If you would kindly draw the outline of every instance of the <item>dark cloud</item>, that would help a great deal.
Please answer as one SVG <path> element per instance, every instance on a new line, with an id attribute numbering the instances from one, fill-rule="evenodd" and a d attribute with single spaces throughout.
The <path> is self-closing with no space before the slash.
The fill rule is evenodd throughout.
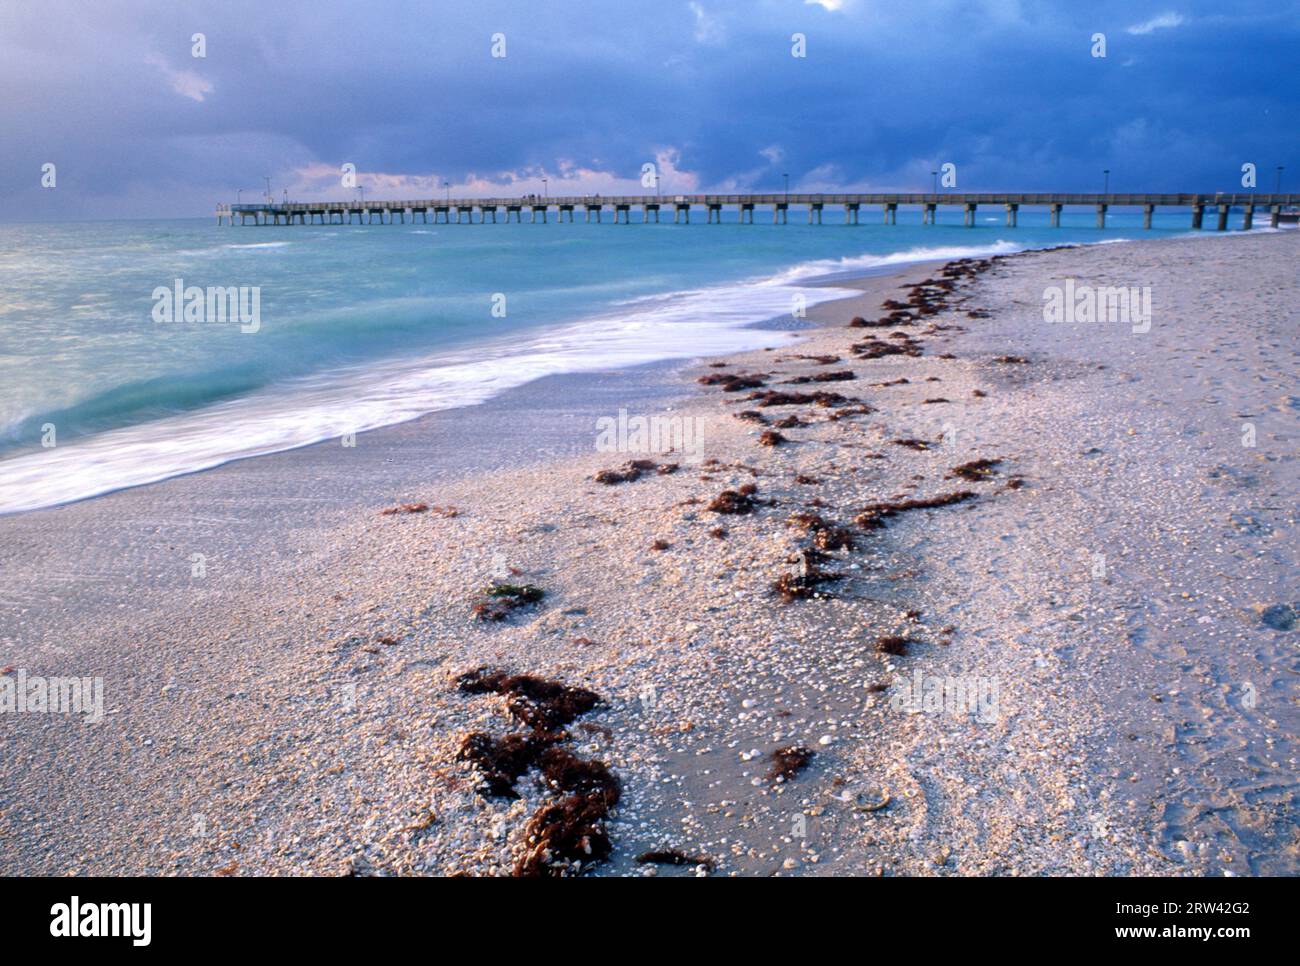
<path id="1" fill-rule="evenodd" d="M 302 171 L 328 172 L 348 160 L 366 172 L 452 180 L 510 172 L 555 172 L 562 162 L 632 180 L 659 149 L 671 148 L 700 185 L 777 186 L 786 170 L 797 183 L 922 188 L 934 161 L 955 161 L 963 188 L 1095 188 L 1106 166 L 1117 190 L 1226 190 L 1236 187 L 1242 162 L 1259 164 L 1263 188 L 1279 163 L 1299 177 L 1300 81 L 1293 65 L 1300 27 L 1296 4 L 1240 2 L 1227 17 L 1214 2 L 1135 8 L 1131 2 L 1022 4 L 996 0 L 886 5 L 850 0 L 837 12 L 795 0 L 639 4 L 598 2 L 355 3 L 351 2 L 107 3 L 11 2 L 0 8 L 0 172 L 0 219 L 206 215 L 214 202 L 259 189 L 265 174 L 278 186 L 303 183 Z M 49 160 L 58 164 L 58 190 L 39 188 L 40 167 Z M 1107 34 L 1107 58 L 1089 56 L 1094 32 Z M 190 57 L 191 34 L 206 34 L 207 58 Z M 808 57 L 791 57 L 791 34 L 806 34 Z M 491 35 L 506 35 L 507 58 L 491 58 Z M 1173 24 L 1134 34 L 1125 29 L 1157 18 Z"/>

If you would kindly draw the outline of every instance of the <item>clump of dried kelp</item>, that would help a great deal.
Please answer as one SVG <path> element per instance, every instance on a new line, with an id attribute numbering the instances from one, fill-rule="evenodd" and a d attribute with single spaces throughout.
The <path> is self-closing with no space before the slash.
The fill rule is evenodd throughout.
<path id="1" fill-rule="evenodd" d="M 677 471 L 681 467 L 676 463 L 669 463 L 657 464 L 654 460 L 644 459 L 628 461 L 619 469 L 598 471 L 594 477 L 595 481 L 607 485 L 613 485 L 635 481 L 648 472 L 653 471 L 660 475 L 668 475 Z"/>
<path id="2" fill-rule="evenodd" d="M 814 756 L 814 752 L 806 747 L 796 746 L 789 746 L 775 750 L 771 754 L 771 766 L 767 775 L 769 780 L 775 782 L 783 782 L 791 780 L 800 772 L 809 765 Z"/>
<path id="3" fill-rule="evenodd" d="M 959 491 L 928 498 L 891 501 L 870 504 L 856 517 L 854 522 L 864 529 L 876 529 L 884 527 L 886 519 L 904 512 L 949 506 L 977 498 L 978 494 L 971 491 Z"/>
<path id="4" fill-rule="evenodd" d="M 538 587 L 528 584 L 512 584 L 493 581 L 484 591 L 483 595 L 472 607 L 473 616 L 479 620 L 501 621 L 518 608 L 539 602 L 545 597 L 545 592 Z"/>
<path id="5" fill-rule="evenodd" d="M 513 734 L 497 739 L 478 731 L 465 737 L 458 757 L 473 764 L 482 776 L 479 792 L 488 796 L 518 798 L 515 783 L 531 768 L 537 768 L 544 786 L 558 796 L 535 810 L 524 830 L 525 849 L 511 873 L 520 877 L 577 875 L 608 856 L 612 846 L 605 823 L 621 796 L 620 783 L 603 761 L 579 758 L 562 745 L 571 738 L 564 727 L 603 702 L 594 692 L 529 675 L 513 675 L 497 669 L 479 668 L 457 677 L 458 689 L 470 694 L 495 693 L 507 696 L 507 707 L 513 716 L 533 729 L 531 733 Z"/>
<path id="6" fill-rule="evenodd" d="M 994 469 L 1002 463 L 1002 459 L 977 459 L 952 468 L 949 473 L 949 477 L 957 477 L 973 481 L 979 481 L 991 478 L 994 474 Z"/>

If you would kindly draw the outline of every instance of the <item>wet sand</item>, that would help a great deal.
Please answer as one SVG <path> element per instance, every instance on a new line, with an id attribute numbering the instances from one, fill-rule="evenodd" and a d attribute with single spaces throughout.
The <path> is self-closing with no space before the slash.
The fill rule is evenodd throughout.
<path id="1" fill-rule="evenodd" d="M 5 874 L 492 874 L 508 872 L 524 849 L 527 817 L 551 796 L 529 772 L 516 783 L 519 800 L 485 798 L 458 751 L 466 733 L 515 731 L 500 697 L 461 694 L 454 675 L 485 663 L 593 689 L 606 703 L 570 726 L 574 752 L 606 762 L 623 786 L 608 828 L 614 852 L 594 873 L 692 874 L 702 869 L 637 865 L 636 854 L 666 847 L 713 858 L 719 874 L 1295 874 L 1295 631 L 1278 629 L 1295 600 L 1296 232 L 1123 244 L 1004 257 L 957 292 L 944 312 L 903 328 L 924 354 L 858 358 L 850 347 L 894 328 L 847 328 L 941 267 L 858 281 L 862 296 L 813 308 L 789 349 L 588 376 L 542 380 L 489 402 L 360 436 L 354 449 L 330 442 L 0 522 L 0 667 L 103 677 L 108 715 L 96 726 L 58 715 L 0 714 L 0 826 Z M 1145 335 L 1111 323 L 1046 326 L 1041 293 L 1063 279 L 1152 287 L 1153 325 Z M 597 419 L 619 412 L 703 419 L 701 463 L 674 454 L 596 453 Z M 853 531 L 854 550 L 828 550 L 826 597 L 785 602 L 771 588 L 813 540 L 789 520 L 810 512 Z M 763 409 L 767 427 L 734 417 L 756 404 L 694 380 L 715 372 L 762 373 L 768 390 L 837 392 L 869 403 L 870 413 L 804 404 Z M 544 588 L 546 599 L 497 624 L 472 621 L 470 608 L 485 584 L 497 574 Z M 988 685 L 977 712 L 899 700 L 912 683 L 949 680 Z M 970 502 L 890 516 L 881 529 L 853 523 L 869 503 L 977 492 Z M 605 487 L 593 475 L 639 457 L 682 464 L 676 472 Z M 809 767 L 784 783 L 766 779 L 771 751 L 789 745 L 814 751 Z M 752 483 L 764 505 L 737 517 L 706 509 L 718 492 Z M 951 468 L 980 458 L 1001 460 L 985 479 L 949 479 Z M 770 423 L 794 412 L 802 419 L 775 448 L 758 443 Z M 458 511 L 380 516 L 382 508 L 418 501 Z M 853 381 L 783 385 L 786 381 L 846 368 Z M 880 652 L 881 637 L 909 637 L 905 655 Z"/>

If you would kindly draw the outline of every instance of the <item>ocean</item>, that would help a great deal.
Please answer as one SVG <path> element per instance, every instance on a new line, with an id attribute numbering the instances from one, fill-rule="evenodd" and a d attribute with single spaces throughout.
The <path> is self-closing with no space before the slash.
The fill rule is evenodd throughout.
<path id="1" fill-rule="evenodd" d="M 942 212 L 939 226 L 922 226 L 919 212 L 900 211 L 900 224 L 849 226 L 830 222 L 822 226 L 768 224 L 540 224 L 217 227 L 211 219 L 0 226 L 0 514 L 41 508 L 477 403 L 538 377 L 752 349 L 788 341 L 760 323 L 851 292 L 834 286 L 835 276 L 861 275 L 916 261 L 1189 232 L 1187 212 L 1157 213 L 1153 231 L 1142 231 L 1139 212 L 1112 212 L 1107 230 L 1097 231 L 1091 210 L 1066 211 L 1061 229 L 1049 228 L 1045 211 L 1021 210 L 1019 228 L 1003 227 L 1001 210 L 984 212 L 974 229 L 959 225 L 960 211 Z M 170 294 L 179 288 L 239 287 L 257 322 L 186 315 Z"/>

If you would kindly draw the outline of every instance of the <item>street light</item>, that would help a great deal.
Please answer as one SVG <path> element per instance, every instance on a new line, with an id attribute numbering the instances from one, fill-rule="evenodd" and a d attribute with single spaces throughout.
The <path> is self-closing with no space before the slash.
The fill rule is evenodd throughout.
<path id="1" fill-rule="evenodd" d="M 788 203 L 789 187 L 789 173 L 784 173 L 783 175 L 785 186 L 784 188 L 786 200 Z"/>
<path id="2" fill-rule="evenodd" d="M 1108 190 L 1110 170 L 1105 168 L 1103 172 L 1104 176 L 1104 189 L 1103 194 L 1108 194 Z"/>
<path id="3" fill-rule="evenodd" d="M 266 197 L 268 204 L 274 203 L 271 193 L 269 176 L 264 176 L 264 180 L 266 185 Z"/>
<path id="4" fill-rule="evenodd" d="M 444 181 L 443 186 L 445 190 L 445 198 L 447 203 L 449 204 L 449 182 Z"/>
<path id="5" fill-rule="evenodd" d="M 937 195 L 937 171 L 932 171 L 932 193 Z"/>
<path id="6" fill-rule="evenodd" d="M 241 204 L 242 194 L 242 188 L 237 190 L 237 204 Z"/>
<path id="7" fill-rule="evenodd" d="M 1283 166 L 1277 166 L 1276 173 L 1275 194 L 1280 194 L 1281 175 L 1284 168 Z"/>
<path id="8" fill-rule="evenodd" d="M 549 199 L 548 179 L 543 176 L 542 180 L 544 188 L 544 199 Z"/>

